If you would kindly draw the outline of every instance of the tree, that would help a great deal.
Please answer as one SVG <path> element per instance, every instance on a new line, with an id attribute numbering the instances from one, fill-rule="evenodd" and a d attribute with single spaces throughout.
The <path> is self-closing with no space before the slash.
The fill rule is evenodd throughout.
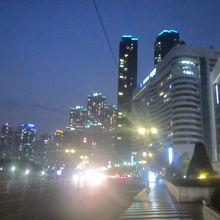
<path id="1" fill-rule="evenodd" d="M 188 166 L 189 166 L 190 161 L 190 157 L 189 157 L 188 153 L 185 152 L 178 158 L 176 166 L 179 171 L 181 175 L 182 176 L 186 175 Z"/>
<path id="2" fill-rule="evenodd" d="M 203 143 L 197 142 L 194 149 L 193 155 L 189 164 L 187 172 L 187 176 L 190 177 L 196 178 L 196 177 L 200 176 L 201 173 L 205 173 L 207 175 L 212 175 L 214 172 L 212 166 L 210 162 L 206 151 L 205 146 Z"/>
<path id="3" fill-rule="evenodd" d="M 170 179 L 175 178 L 181 178 L 181 175 L 179 171 L 173 162 L 167 169 L 166 172 L 166 177 L 168 178 L 172 178 Z"/>

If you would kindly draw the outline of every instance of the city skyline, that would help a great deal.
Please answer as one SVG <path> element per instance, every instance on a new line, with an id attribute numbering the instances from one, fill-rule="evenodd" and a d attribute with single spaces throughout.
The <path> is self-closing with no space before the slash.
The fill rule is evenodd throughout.
<path id="1" fill-rule="evenodd" d="M 0 124 L 8 122 L 15 127 L 23 123 L 32 122 L 36 124 L 40 130 L 50 132 L 56 129 L 65 127 L 68 122 L 68 114 L 69 108 L 75 105 L 84 105 L 86 95 L 99 91 L 106 95 L 110 104 L 116 104 L 117 88 L 117 67 L 113 60 L 102 30 L 93 6 L 90 1 L 80 2 L 69 2 L 61 3 L 55 0 L 53 4 L 47 3 L 23 3 L 3 1 L 0 5 L 1 9 L 0 38 L 1 47 L 0 68 L 1 82 L 0 91 L 2 95 L 0 100 L 1 108 Z M 141 1 L 139 5 L 131 1 L 126 1 L 127 5 L 120 2 L 97 1 L 98 6 L 117 61 L 118 57 L 118 44 L 123 34 L 131 34 L 139 38 L 138 65 L 138 82 L 142 81 L 153 68 L 153 46 L 156 36 L 164 29 L 176 29 L 187 44 L 208 47 L 212 45 L 218 50 L 220 48 L 218 27 L 220 21 L 216 20 L 219 1 L 210 2 L 200 1 L 172 4 L 167 1 L 160 3 Z M 203 23 L 203 28 L 198 27 L 197 23 Z M 82 15 L 81 11 L 86 12 L 86 17 Z M 150 19 L 154 14 L 155 20 Z M 161 7 L 164 11 L 161 16 Z"/>

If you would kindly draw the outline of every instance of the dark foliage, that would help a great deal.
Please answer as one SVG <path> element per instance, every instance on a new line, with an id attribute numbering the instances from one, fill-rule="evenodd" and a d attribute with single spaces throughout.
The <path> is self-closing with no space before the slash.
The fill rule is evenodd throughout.
<path id="1" fill-rule="evenodd" d="M 181 177 L 181 173 L 180 172 L 177 168 L 173 162 L 167 169 L 166 172 L 166 178 L 180 178 Z"/>
<path id="2" fill-rule="evenodd" d="M 201 172 L 207 173 L 210 175 L 214 174 L 214 172 L 211 164 L 208 157 L 205 147 L 203 143 L 198 142 L 195 146 L 193 155 L 190 162 L 187 172 L 187 176 L 190 177 L 195 178 L 199 176 Z"/>
<path id="3" fill-rule="evenodd" d="M 214 208 L 220 212 L 220 187 L 216 188 L 212 195 L 211 199 L 211 203 Z"/>
<path id="4" fill-rule="evenodd" d="M 176 165 L 177 168 L 182 177 L 185 175 L 186 175 L 187 169 L 189 165 L 190 159 L 189 155 L 187 154 L 189 153 L 184 152 L 178 159 Z"/>

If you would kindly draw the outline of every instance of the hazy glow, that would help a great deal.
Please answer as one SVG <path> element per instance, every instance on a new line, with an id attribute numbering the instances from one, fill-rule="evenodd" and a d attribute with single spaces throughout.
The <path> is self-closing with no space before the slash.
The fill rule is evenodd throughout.
<path id="1" fill-rule="evenodd" d="M 169 164 L 171 164 L 173 160 L 173 151 L 172 147 L 169 147 L 168 152 Z"/>
<path id="2" fill-rule="evenodd" d="M 156 128 L 152 128 L 150 129 L 152 134 L 157 134 L 158 133 L 158 129 Z"/>
<path id="3" fill-rule="evenodd" d="M 30 170 L 28 169 L 26 170 L 25 171 L 25 175 L 28 175 L 30 172 Z"/>
<path id="4" fill-rule="evenodd" d="M 14 167 L 13 165 L 11 168 L 11 172 L 12 170 L 14 172 L 16 169 L 15 165 Z"/>
<path id="5" fill-rule="evenodd" d="M 139 128 L 138 129 L 138 133 L 142 135 L 146 133 L 146 129 L 142 127 L 141 127 Z"/>
<path id="6" fill-rule="evenodd" d="M 218 89 L 218 85 L 216 85 L 216 99 L 218 105 L 219 103 L 219 96 Z"/>
<path id="7" fill-rule="evenodd" d="M 149 180 L 149 183 L 155 183 L 156 181 L 156 176 L 154 172 L 150 171 L 149 172 L 149 178 L 148 176 Z"/>

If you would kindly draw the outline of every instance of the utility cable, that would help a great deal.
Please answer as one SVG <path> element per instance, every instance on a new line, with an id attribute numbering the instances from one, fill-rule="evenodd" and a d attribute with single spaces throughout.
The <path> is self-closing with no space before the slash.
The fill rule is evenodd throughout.
<path id="1" fill-rule="evenodd" d="M 100 24 L 101 22 L 102 29 L 105 35 L 105 37 L 106 39 L 111 52 L 114 62 L 117 68 L 118 66 L 115 55 L 112 48 L 107 32 L 103 23 L 102 18 L 99 11 L 98 7 L 95 0 L 91 0 L 93 1 L 93 4 L 95 8 L 97 14 L 99 18 Z"/>

